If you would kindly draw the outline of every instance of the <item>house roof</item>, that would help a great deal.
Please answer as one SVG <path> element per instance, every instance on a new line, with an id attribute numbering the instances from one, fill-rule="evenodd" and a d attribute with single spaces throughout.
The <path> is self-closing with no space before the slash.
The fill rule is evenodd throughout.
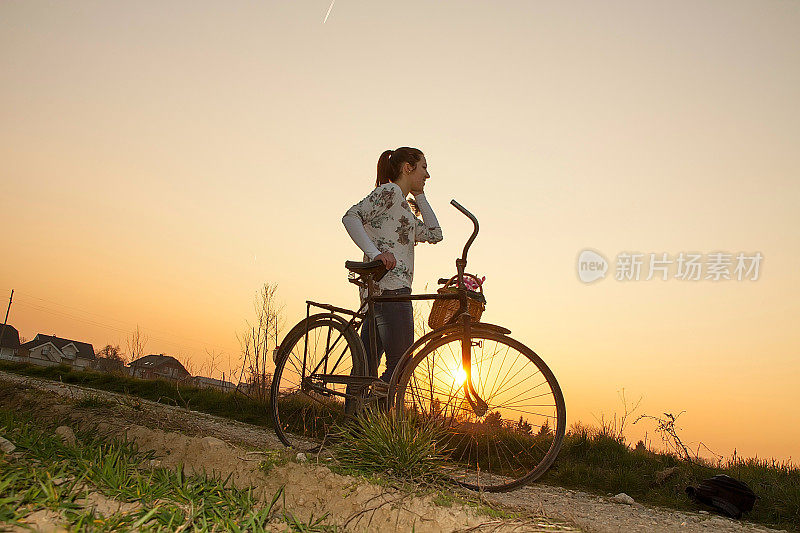
<path id="1" fill-rule="evenodd" d="M 6 324 L 2 333 L 2 337 L 0 340 L 0 347 L 13 348 L 20 348 L 19 333 L 12 325 Z M 3 330 L 3 326 L 4 325 L 0 324 L 0 330 Z"/>
<path id="2" fill-rule="evenodd" d="M 167 356 L 163 354 L 150 354 L 152 355 L 147 355 L 131 362 L 129 366 L 133 367 L 134 366 L 154 369 L 163 365 L 171 363 L 177 365 L 184 371 L 189 374 L 185 367 L 175 358 L 171 356 Z"/>
<path id="3" fill-rule="evenodd" d="M 60 350 L 70 344 L 74 344 L 78 350 L 77 355 L 82 358 L 89 359 L 95 359 L 93 347 L 91 344 L 69 339 L 61 338 L 56 336 L 46 335 L 38 333 L 33 340 L 26 342 L 20 346 L 30 350 L 47 343 L 50 342 Z"/>

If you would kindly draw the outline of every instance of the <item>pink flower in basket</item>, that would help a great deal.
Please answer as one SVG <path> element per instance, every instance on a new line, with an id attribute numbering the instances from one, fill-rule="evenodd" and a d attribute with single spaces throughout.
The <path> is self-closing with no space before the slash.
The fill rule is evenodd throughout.
<path id="1" fill-rule="evenodd" d="M 482 285 L 485 280 L 485 276 L 479 279 L 474 278 L 470 276 L 465 275 L 463 278 L 464 286 L 469 290 L 475 291 L 477 292 Z"/>

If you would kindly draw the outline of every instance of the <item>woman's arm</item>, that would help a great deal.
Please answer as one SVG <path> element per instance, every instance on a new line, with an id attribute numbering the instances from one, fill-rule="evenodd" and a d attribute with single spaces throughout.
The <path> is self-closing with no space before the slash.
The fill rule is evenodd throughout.
<path id="1" fill-rule="evenodd" d="M 378 187 L 360 202 L 351 207 L 345 214 L 342 221 L 351 238 L 370 260 L 380 259 L 388 269 L 394 268 L 397 261 L 391 252 L 381 252 L 366 233 L 364 225 L 378 223 L 390 207 L 397 201 L 396 197 L 399 187 Z"/>
<path id="2" fill-rule="evenodd" d="M 358 203 L 348 210 L 341 220 L 350 236 L 355 243 L 365 254 L 370 260 L 374 260 L 381 253 L 366 233 L 361 219 L 357 211 Z"/>
<path id="3" fill-rule="evenodd" d="M 432 208 L 423 193 L 415 195 L 415 200 L 422 216 L 423 220 L 417 219 L 416 238 L 416 242 L 426 242 L 435 243 L 440 242 L 443 238 L 442 230 Z"/>

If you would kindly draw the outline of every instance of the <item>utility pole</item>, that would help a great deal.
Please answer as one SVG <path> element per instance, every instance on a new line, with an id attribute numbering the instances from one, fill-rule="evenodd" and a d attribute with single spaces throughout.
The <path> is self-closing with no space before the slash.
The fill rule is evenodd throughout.
<path id="1" fill-rule="evenodd" d="M 2 341 L 6 327 L 7 321 L 9 314 L 11 305 L 13 300 L 13 296 L 14 290 L 12 289 L 7 310 L 4 321 L 2 327 L 2 329 L 0 329 L 0 350 L 2 347 Z"/>

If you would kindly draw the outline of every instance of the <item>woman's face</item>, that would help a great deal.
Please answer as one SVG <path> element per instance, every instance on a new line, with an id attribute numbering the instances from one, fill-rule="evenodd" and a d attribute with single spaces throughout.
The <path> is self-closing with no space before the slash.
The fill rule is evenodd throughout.
<path id="1" fill-rule="evenodd" d="M 427 164 L 424 154 L 417 163 L 416 167 L 414 168 L 409 176 L 411 186 L 411 190 L 416 190 L 420 191 L 423 190 L 426 180 L 430 178 L 430 175 L 427 170 Z"/>

